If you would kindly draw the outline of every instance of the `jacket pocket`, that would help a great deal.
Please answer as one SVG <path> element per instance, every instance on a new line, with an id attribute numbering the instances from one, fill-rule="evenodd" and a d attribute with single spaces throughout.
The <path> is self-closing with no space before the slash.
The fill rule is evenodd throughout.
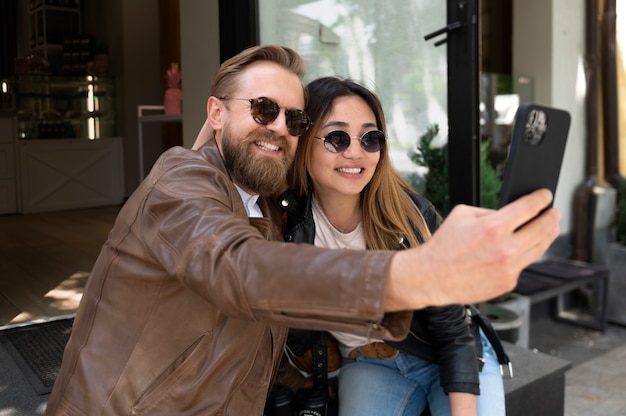
<path id="1" fill-rule="evenodd" d="M 138 399 L 133 409 L 133 414 L 144 414 L 149 413 L 150 408 L 156 405 L 173 387 L 182 375 L 193 369 L 196 361 L 194 357 L 197 353 L 198 346 L 206 336 L 202 336 L 195 341 L 164 371 L 150 384 Z"/>
<path id="2" fill-rule="evenodd" d="M 67 416 L 88 416 L 88 414 L 75 406 L 71 401 L 64 397 L 61 398 L 58 405 L 54 411 L 54 414 L 61 414 Z M 52 414 L 52 408 L 47 410 Z"/>

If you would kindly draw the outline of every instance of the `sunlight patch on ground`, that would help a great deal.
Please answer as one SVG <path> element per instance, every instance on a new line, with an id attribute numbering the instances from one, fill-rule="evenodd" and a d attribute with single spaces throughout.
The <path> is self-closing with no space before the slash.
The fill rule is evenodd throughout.
<path id="1" fill-rule="evenodd" d="M 61 282 L 58 286 L 46 293 L 44 299 L 51 301 L 50 306 L 61 311 L 66 312 L 75 311 L 82 297 L 83 289 L 89 276 L 89 272 L 79 271 L 70 276 L 69 278 Z"/>
<path id="2" fill-rule="evenodd" d="M 28 303 L 28 309 L 24 309 L 19 305 L 24 302 L 9 302 L 4 306 L 6 310 L 10 305 L 13 310 L 11 314 L 3 319 L 7 326 L 23 324 L 29 322 L 49 319 L 56 317 L 75 313 L 82 297 L 83 290 L 90 273 L 83 271 L 77 271 L 61 282 L 53 289 L 49 291 L 41 298 L 35 302 Z"/>

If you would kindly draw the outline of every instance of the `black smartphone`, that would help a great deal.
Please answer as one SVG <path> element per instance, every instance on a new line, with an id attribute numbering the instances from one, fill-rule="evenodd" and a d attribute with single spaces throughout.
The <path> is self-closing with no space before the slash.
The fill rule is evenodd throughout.
<path id="1" fill-rule="evenodd" d="M 525 103 L 518 108 L 515 118 L 511 142 L 502 185 L 499 197 L 499 206 L 501 207 L 522 196 L 541 188 L 547 188 L 555 194 L 568 135 L 571 120 L 570 115 L 567 111 L 539 105 L 532 103 Z"/>

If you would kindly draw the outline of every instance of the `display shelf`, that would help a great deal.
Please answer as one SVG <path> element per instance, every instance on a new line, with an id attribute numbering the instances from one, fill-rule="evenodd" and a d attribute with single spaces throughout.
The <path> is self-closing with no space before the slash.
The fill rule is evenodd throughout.
<path id="1" fill-rule="evenodd" d="M 50 64 L 51 72 L 60 72 L 62 65 L 62 53 L 66 40 L 81 34 L 81 12 L 79 0 L 31 0 L 29 10 L 29 40 L 31 53 L 40 55 Z"/>
<path id="2" fill-rule="evenodd" d="M 10 99 L 5 100 L 13 106 L 5 110 L 0 118 L 0 214 L 40 212 L 117 204 L 122 202 L 124 193 L 122 139 L 115 136 L 115 120 L 113 80 L 90 77 L 59 77 L 43 75 L 22 75 L 10 80 Z"/>
<path id="3" fill-rule="evenodd" d="M 33 74 L 17 76 L 8 81 L 14 94 L 15 110 L 18 120 L 18 139 L 34 139 L 83 138 L 94 139 L 115 136 L 116 132 L 115 97 L 114 78 L 87 76 L 78 77 L 57 76 Z"/>

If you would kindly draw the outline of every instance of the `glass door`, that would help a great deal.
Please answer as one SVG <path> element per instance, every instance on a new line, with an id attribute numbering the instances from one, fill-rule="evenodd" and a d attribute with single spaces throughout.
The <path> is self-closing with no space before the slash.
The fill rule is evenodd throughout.
<path id="1" fill-rule="evenodd" d="M 359 81 L 376 92 L 383 103 L 389 131 L 390 147 L 395 166 L 404 176 L 421 171 L 411 160 L 409 154 L 416 146 L 418 139 L 435 124 L 439 126 L 441 141 L 445 142 L 447 134 L 447 60 L 445 47 L 435 47 L 432 42 L 426 42 L 423 37 L 446 23 L 446 2 L 427 0 L 391 0 L 383 2 L 376 0 L 264 0 L 258 2 L 260 44 L 280 44 L 294 48 L 305 58 L 307 71 L 305 82 L 324 75 L 339 75 Z"/>

